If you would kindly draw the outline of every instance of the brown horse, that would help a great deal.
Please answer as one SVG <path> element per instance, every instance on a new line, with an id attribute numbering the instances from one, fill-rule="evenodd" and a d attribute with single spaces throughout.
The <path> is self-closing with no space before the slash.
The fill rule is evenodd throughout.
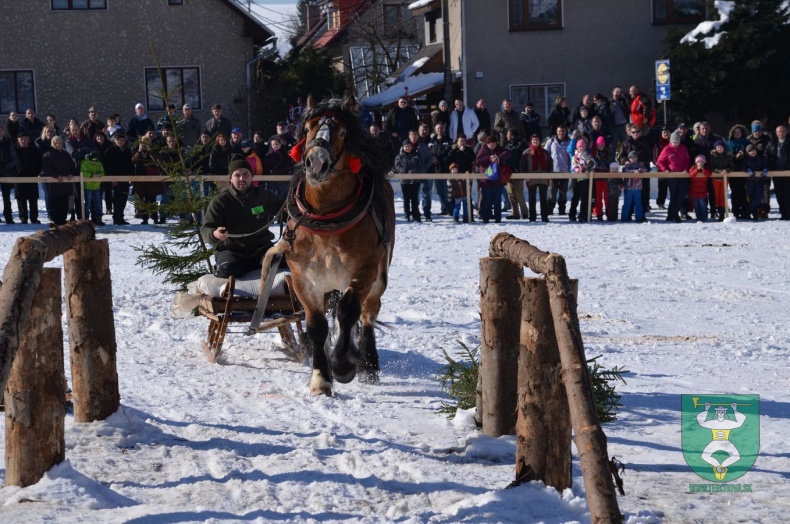
<path id="1" fill-rule="evenodd" d="M 294 291 L 304 307 L 306 316 L 306 350 L 313 356 L 313 372 L 310 384 L 310 393 L 331 395 L 332 379 L 348 384 L 359 372 L 361 382 L 378 381 L 379 365 L 374 330 L 387 280 L 394 242 L 395 218 L 393 189 L 387 178 L 388 166 L 378 144 L 366 131 L 351 110 L 355 102 L 352 97 L 344 102 L 334 99 L 315 105 L 310 96 L 299 127 L 299 141 L 290 153 L 299 166 L 290 186 L 286 206 L 289 215 L 286 232 L 276 246 L 268 251 L 263 261 L 262 282 L 266 279 L 274 254 L 283 253 L 293 276 Z M 334 348 L 328 348 L 329 325 L 326 316 L 325 297 L 334 291 L 343 293 L 336 306 L 336 317 L 339 330 Z"/>

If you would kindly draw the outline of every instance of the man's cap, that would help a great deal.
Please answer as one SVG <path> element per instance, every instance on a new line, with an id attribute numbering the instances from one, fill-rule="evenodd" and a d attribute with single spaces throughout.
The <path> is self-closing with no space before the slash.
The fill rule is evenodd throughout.
<path id="1" fill-rule="evenodd" d="M 728 410 L 728 408 L 724 406 L 717 406 L 714 410 L 718 413 L 726 413 Z"/>
<path id="2" fill-rule="evenodd" d="M 88 110 L 89 114 L 91 112 L 98 112 L 97 108 L 94 106 L 90 106 Z"/>
<path id="3" fill-rule="evenodd" d="M 188 104 L 184 104 L 182 107 L 182 109 L 191 109 L 191 106 Z"/>
<path id="4" fill-rule="evenodd" d="M 246 169 L 252 173 L 252 169 L 249 163 L 243 155 L 234 154 L 231 159 L 228 170 L 228 174 L 231 175 L 236 171 L 243 168 Z"/>
<path id="5" fill-rule="evenodd" d="M 253 144 L 251 140 L 249 139 L 245 139 L 241 141 L 241 147 L 246 148 L 251 148 Z"/>
<path id="6" fill-rule="evenodd" d="M 679 129 L 686 129 L 687 127 L 688 126 L 684 123 L 680 123 L 677 127 Z"/>
<path id="7" fill-rule="evenodd" d="M 232 135 L 234 133 L 241 133 L 241 129 L 237 127 L 235 129 L 234 127 L 231 131 Z"/>
<path id="8" fill-rule="evenodd" d="M 135 105 L 135 109 L 141 108 L 145 109 L 144 108 L 143 104 L 139 103 L 138 103 Z"/>
<path id="9" fill-rule="evenodd" d="M 120 139 L 125 139 L 127 138 L 124 132 L 122 131 L 117 131 L 117 132 L 113 134 L 112 138 L 115 140 Z"/>

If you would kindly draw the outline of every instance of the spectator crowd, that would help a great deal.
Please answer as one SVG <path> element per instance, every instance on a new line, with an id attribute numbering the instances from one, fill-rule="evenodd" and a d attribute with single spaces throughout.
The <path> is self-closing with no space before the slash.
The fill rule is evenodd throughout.
<path id="1" fill-rule="evenodd" d="M 111 216 L 114 225 L 129 225 L 124 216 L 131 193 L 146 205 L 169 201 L 173 184 L 157 182 L 102 182 L 103 175 L 167 175 L 163 166 L 183 160 L 186 174 L 198 171 L 205 175 L 227 175 L 232 155 L 243 155 L 252 167 L 253 175 L 290 173 L 294 164 L 287 152 L 295 141 L 286 121 L 279 122 L 275 133 L 267 138 L 263 131 L 256 131 L 250 139 L 222 113 L 222 106 L 216 103 L 211 109 L 212 116 L 205 122 L 198 121 L 187 103 L 179 111 L 172 104 L 156 123 L 149 117 L 143 104 L 137 103 L 126 126 L 117 112 L 101 119 L 97 106 L 88 107 L 86 120 L 70 119 L 62 129 L 53 114 L 48 114 L 43 122 L 33 109 L 26 109 L 24 117 L 12 111 L 4 123 L 0 121 L 0 187 L 3 199 L 3 218 L 6 224 L 16 224 L 11 197 L 17 201 L 17 218 L 23 224 L 39 224 L 39 185 L 42 191 L 49 220 L 57 225 L 83 217 L 100 226 L 105 224 L 102 215 Z M 148 213 L 149 206 L 142 206 L 134 214 L 143 224 L 163 222 L 169 218 L 163 211 Z M 267 188 L 284 198 L 288 183 L 268 183 Z M 78 184 L 67 182 L 81 173 L 85 178 L 83 203 Z M 21 177 L 32 179 L 29 183 L 2 183 L 2 178 Z M 38 182 L 39 177 L 52 177 L 60 182 Z M 206 182 L 201 192 L 207 195 L 213 183 Z"/>
<path id="2" fill-rule="evenodd" d="M 510 211 L 506 219 L 548 222 L 551 214 L 567 215 L 570 221 L 646 221 L 646 211 L 665 208 L 667 222 L 723 220 L 728 192 L 732 214 L 739 219 L 761 220 L 769 217 L 772 187 L 781 220 L 790 220 L 790 178 L 771 176 L 771 172 L 790 170 L 790 150 L 787 139 L 788 125 L 781 123 L 770 133 L 760 120 L 733 125 L 727 133 L 716 134 L 708 121 L 697 122 L 690 128 L 685 124 L 657 129 L 655 103 L 635 84 L 626 91 L 616 85 L 609 96 L 585 94 L 577 105 L 571 109 L 565 97 L 557 97 L 554 107 L 545 120 L 548 132 L 543 135 L 542 118 L 528 102 L 520 113 L 507 98 L 492 118 L 483 99 L 471 109 L 460 99 L 454 101 L 454 110 L 442 99 L 431 114 L 422 119 L 404 96 L 384 118 L 383 145 L 394 154 L 394 169 L 403 187 L 405 218 L 409 221 L 432 221 L 432 195 L 434 191 L 440 202 L 439 215 L 451 215 L 456 223 L 475 220 L 465 209 L 466 186 L 460 180 L 421 180 L 407 176 L 416 173 L 480 173 L 474 203 L 483 222 L 501 222 L 503 211 Z M 649 171 L 685 173 L 687 177 L 658 179 L 658 197 L 651 202 L 650 177 L 622 177 L 614 173 L 645 173 Z M 593 202 L 588 206 L 589 172 L 594 172 Z M 749 177 L 729 177 L 727 189 L 719 175 L 741 172 Z M 542 178 L 541 173 L 569 173 L 568 179 Z M 510 179 L 511 173 L 530 173 L 526 180 Z M 373 124 L 371 133 L 379 137 L 379 129 Z"/>

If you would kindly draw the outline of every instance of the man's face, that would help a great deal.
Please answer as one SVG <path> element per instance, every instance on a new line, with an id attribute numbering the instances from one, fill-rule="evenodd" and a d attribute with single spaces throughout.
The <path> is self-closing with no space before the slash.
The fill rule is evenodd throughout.
<path id="1" fill-rule="evenodd" d="M 454 106 L 456 110 L 462 110 L 465 108 L 464 104 L 462 100 L 458 99 L 459 100 L 455 100 Z"/>
<path id="2" fill-rule="evenodd" d="M 406 108 L 408 103 L 406 99 L 404 98 L 402 98 L 398 100 L 398 106 L 401 108 Z"/>
<path id="3" fill-rule="evenodd" d="M 532 137 L 531 140 L 531 144 L 533 147 L 537 147 L 540 146 L 540 139 L 537 137 Z"/>
<path id="4" fill-rule="evenodd" d="M 601 123 L 601 119 L 597 116 L 592 119 L 592 126 L 596 131 L 600 129 L 602 124 Z"/>
<path id="5" fill-rule="evenodd" d="M 701 124 L 699 130 L 699 134 L 704 137 L 708 135 L 710 130 L 710 126 L 706 124 Z"/>
<path id="6" fill-rule="evenodd" d="M 378 131 L 378 127 L 375 125 L 371 125 L 369 128 L 369 132 L 372 137 L 378 137 L 379 133 Z"/>
<path id="7" fill-rule="evenodd" d="M 409 140 L 413 143 L 417 143 L 419 137 L 417 133 L 413 131 L 409 132 Z"/>
<path id="8" fill-rule="evenodd" d="M 640 130 L 638 128 L 634 127 L 632 127 L 629 131 L 629 133 L 634 140 L 638 138 L 641 134 Z"/>
<path id="9" fill-rule="evenodd" d="M 114 143 L 120 148 L 122 148 L 125 146 L 126 142 L 126 138 L 124 137 L 117 137 L 114 139 Z"/>
<path id="10" fill-rule="evenodd" d="M 528 114 L 529 114 L 533 111 L 533 107 L 531 105 L 527 105 L 526 107 L 525 105 L 524 112 Z"/>
<path id="11" fill-rule="evenodd" d="M 638 93 L 638 89 L 637 91 L 636 87 L 632 86 L 629 90 L 629 94 L 632 98 L 636 96 Z"/>
<path id="12" fill-rule="evenodd" d="M 142 117 L 143 116 L 145 111 L 143 107 L 138 106 L 135 110 L 138 117 Z"/>
<path id="13" fill-rule="evenodd" d="M 460 138 L 457 138 L 456 143 L 458 147 L 463 149 L 466 145 L 466 139 L 462 137 L 458 137 Z"/>
<path id="14" fill-rule="evenodd" d="M 286 126 L 281 125 L 277 125 L 276 127 L 277 131 L 277 134 L 283 135 L 287 133 L 287 129 Z"/>
<path id="15" fill-rule="evenodd" d="M 22 148 L 27 148 L 29 143 L 29 137 L 25 136 L 19 136 L 18 139 L 19 146 Z M 3 133 L 2 129 L 0 127 L 0 137 L 2 137 Z"/>
<path id="16" fill-rule="evenodd" d="M 170 135 L 170 131 L 169 128 L 163 127 L 161 131 L 162 136 L 166 138 Z"/>
<path id="17" fill-rule="evenodd" d="M 90 111 L 88 112 L 89 118 L 92 122 L 96 122 L 98 118 L 98 113 L 95 111 Z"/>
<path id="18" fill-rule="evenodd" d="M 437 136 L 442 136 L 444 132 L 444 128 L 443 125 L 439 124 L 437 124 L 434 129 Z"/>
<path id="19" fill-rule="evenodd" d="M 559 126 L 557 129 L 557 136 L 558 136 L 560 140 L 562 140 L 566 137 L 567 133 L 567 129 L 563 126 Z"/>
<path id="20" fill-rule="evenodd" d="M 584 95 L 582 99 L 582 103 L 585 105 L 590 105 L 591 103 L 591 97 L 588 95 Z"/>
<path id="21" fill-rule="evenodd" d="M 167 148 L 174 149 L 177 147 L 177 143 L 175 137 L 169 135 L 166 139 Z"/>
<path id="22" fill-rule="evenodd" d="M 612 93 L 614 98 L 618 98 L 622 96 L 622 89 L 618 87 L 616 88 L 614 88 Z"/>
<path id="23" fill-rule="evenodd" d="M 9 115 L 9 120 L 12 121 L 16 122 L 18 118 L 18 114 L 15 112 L 11 112 Z"/>
<path id="24" fill-rule="evenodd" d="M 231 138 L 234 143 L 239 143 L 242 139 L 242 134 L 240 133 L 231 133 Z"/>
<path id="25" fill-rule="evenodd" d="M 487 142 L 486 145 L 487 148 L 492 151 L 496 149 L 497 143 L 495 142 Z"/>
<path id="26" fill-rule="evenodd" d="M 254 143 L 260 143 L 264 141 L 263 136 L 259 133 L 255 133 L 253 139 Z"/>
<path id="27" fill-rule="evenodd" d="M 185 118 L 189 118 L 190 117 L 192 113 L 192 109 L 188 107 L 184 107 L 186 108 L 182 108 L 182 112 Z"/>
<path id="28" fill-rule="evenodd" d="M 476 107 L 479 109 L 485 109 L 486 107 L 485 101 L 483 99 L 479 99 L 476 105 Z"/>
<path id="29" fill-rule="evenodd" d="M 510 100 L 504 100 L 502 105 L 504 111 L 509 112 L 512 108 L 512 104 Z"/>
<path id="30" fill-rule="evenodd" d="M 423 125 L 422 125 L 418 128 L 419 136 L 422 138 L 427 138 L 429 134 L 429 130 L 427 126 Z"/>
<path id="31" fill-rule="evenodd" d="M 27 111 L 26 109 L 26 118 L 31 121 L 33 121 L 35 117 L 35 113 L 32 109 L 28 109 Z"/>
<path id="32" fill-rule="evenodd" d="M 220 118 L 222 114 L 222 110 L 220 109 L 212 109 L 212 114 L 214 117 L 214 118 L 218 119 Z"/>
<path id="33" fill-rule="evenodd" d="M 233 172 L 231 176 L 231 183 L 234 188 L 238 191 L 243 193 L 247 191 L 251 185 L 252 179 L 252 174 L 249 169 L 244 168 L 240 168 Z"/>
<path id="34" fill-rule="evenodd" d="M 783 126 L 778 126 L 776 129 L 776 135 L 778 140 L 780 141 L 784 141 L 787 135 L 787 130 L 788 129 Z"/>

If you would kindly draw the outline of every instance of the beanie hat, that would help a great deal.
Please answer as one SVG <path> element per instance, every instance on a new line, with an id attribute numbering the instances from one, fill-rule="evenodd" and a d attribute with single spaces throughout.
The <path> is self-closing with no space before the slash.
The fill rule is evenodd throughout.
<path id="1" fill-rule="evenodd" d="M 670 136 L 670 143 L 673 144 L 679 144 L 681 141 L 681 137 L 680 133 L 676 130 Z"/>
<path id="2" fill-rule="evenodd" d="M 764 130 L 760 121 L 756 120 L 752 122 L 751 127 L 751 131 L 754 132 L 761 132 Z"/>
<path id="3" fill-rule="evenodd" d="M 694 161 L 695 163 L 700 162 L 706 163 L 706 159 L 704 155 L 699 155 L 697 156 L 696 156 Z"/>
<path id="4" fill-rule="evenodd" d="M 599 136 L 596 140 L 596 146 L 602 145 L 605 146 L 606 144 L 606 142 L 603 136 Z"/>
<path id="5" fill-rule="evenodd" d="M 243 155 L 234 154 L 231 159 L 228 170 L 228 174 L 231 175 L 237 170 L 242 169 L 246 169 L 252 173 L 252 169 L 249 163 Z"/>
<path id="6" fill-rule="evenodd" d="M 586 148 L 587 144 L 585 140 L 583 139 L 578 139 L 576 143 L 576 148 L 578 149 L 579 146 L 582 145 Z"/>
<path id="7" fill-rule="evenodd" d="M 413 146 L 412 142 L 408 139 L 405 139 L 402 144 L 402 146 L 411 145 Z"/>
<path id="8" fill-rule="evenodd" d="M 719 146 L 726 147 L 724 142 L 721 140 L 717 140 L 714 144 L 714 148 L 716 148 Z"/>
<path id="9" fill-rule="evenodd" d="M 748 153 L 754 150 L 755 150 L 755 146 L 752 144 L 748 144 L 745 149 L 746 153 Z"/>

